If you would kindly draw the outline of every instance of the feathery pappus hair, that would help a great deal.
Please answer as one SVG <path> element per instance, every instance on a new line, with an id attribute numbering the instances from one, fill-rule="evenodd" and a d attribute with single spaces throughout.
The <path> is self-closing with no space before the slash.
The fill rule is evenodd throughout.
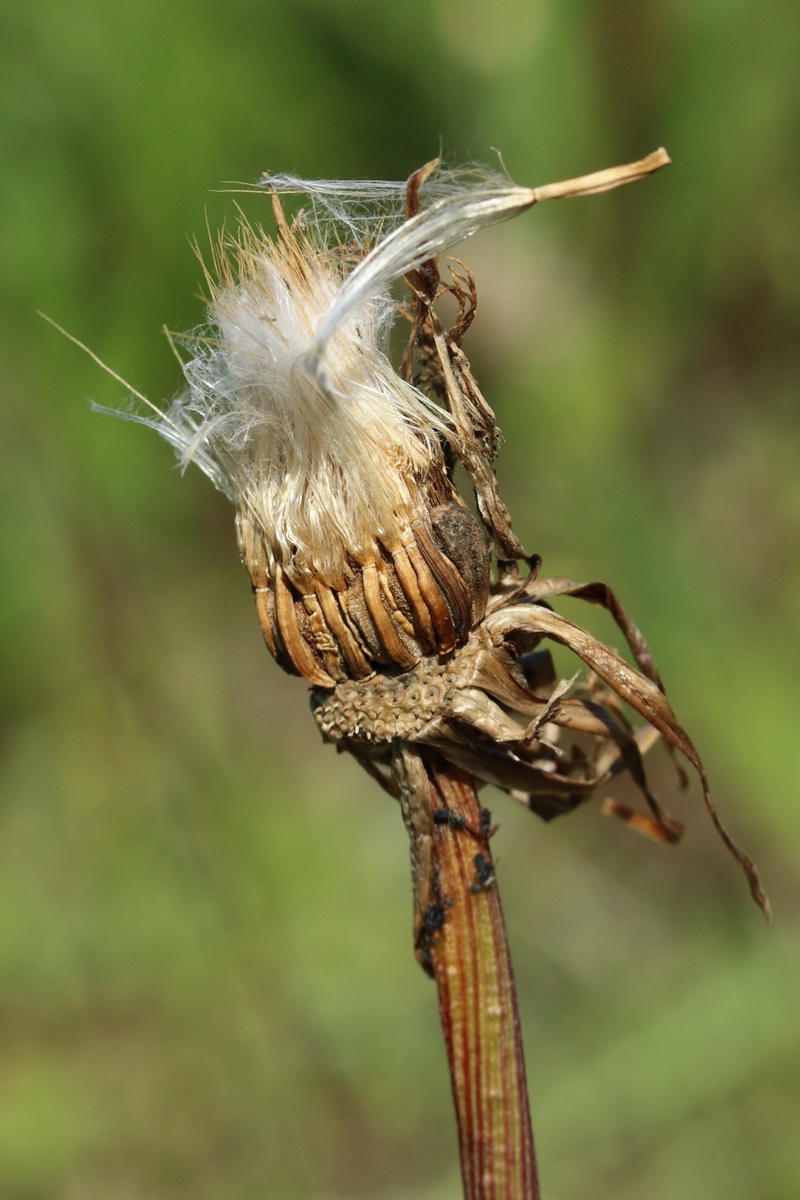
<path id="1" fill-rule="evenodd" d="M 177 448 L 182 465 L 194 462 L 265 533 L 269 564 L 281 565 L 294 584 L 305 585 L 314 577 L 340 589 L 351 559 L 360 564 L 375 560 L 379 544 L 391 553 L 409 540 L 411 527 L 425 506 L 430 477 L 442 472 L 443 444 L 454 432 L 446 410 L 394 370 L 386 345 L 399 308 L 389 289 L 396 280 L 489 223 L 508 217 L 535 203 L 535 193 L 494 175 L 447 171 L 421 190 L 427 204 L 412 219 L 404 220 L 406 183 L 301 181 L 291 176 L 269 176 L 262 185 L 271 192 L 276 229 L 274 240 L 242 221 L 234 236 L 222 235 L 206 277 L 211 292 L 208 329 L 191 338 L 196 351 L 184 368 L 188 386 L 161 418 L 139 415 Z M 311 213 L 287 224 L 278 194 L 302 191 L 312 200 Z M 374 203 L 371 223 L 364 211 Z"/>

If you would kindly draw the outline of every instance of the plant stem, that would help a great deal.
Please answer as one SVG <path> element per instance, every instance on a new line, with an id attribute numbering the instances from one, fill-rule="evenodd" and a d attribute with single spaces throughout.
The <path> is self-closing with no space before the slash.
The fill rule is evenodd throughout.
<path id="1" fill-rule="evenodd" d="M 417 951 L 423 966 L 436 979 L 458 1128 L 464 1200 L 539 1200 L 539 1193 L 516 992 L 506 933 L 489 844 L 488 813 L 484 819 L 473 778 L 435 756 L 424 755 L 416 769 L 407 773 L 404 812 L 412 838 L 417 914 Z M 408 783 L 413 781 L 420 810 L 409 819 L 406 802 Z"/>

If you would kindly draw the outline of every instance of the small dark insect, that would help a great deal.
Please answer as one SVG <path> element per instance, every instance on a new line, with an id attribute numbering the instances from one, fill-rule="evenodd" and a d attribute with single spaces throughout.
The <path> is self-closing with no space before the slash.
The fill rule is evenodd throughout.
<path id="1" fill-rule="evenodd" d="M 480 820 L 482 836 L 488 841 L 500 827 L 492 824 L 492 812 L 486 808 L 482 808 Z"/>
<path id="2" fill-rule="evenodd" d="M 440 809 L 435 810 L 433 814 L 433 820 L 435 825 L 446 825 L 453 829 L 470 829 L 464 818 L 459 815 L 449 808 L 444 807 Z"/>
<path id="3" fill-rule="evenodd" d="M 445 920 L 445 908 L 440 902 L 436 901 L 429 906 L 425 912 L 423 920 L 423 930 L 429 934 L 438 932 L 443 927 Z"/>
<path id="4" fill-rule="evenodd" d="M 422 923 L 417 936 L 416 945 L 423 968 L 428 974 L 433 974 L 431 948 L 438 940 L 439 934 L 445 923 L 446 911 L 450 906 L 450 901 L 443 902 L 435 901 L 428 906 L 423 915 Z"/>
<path id="5" fill-rule="evenodd" d="M 470 890 L 473 894 L 477 894 L 488 888 L 494 881 L 494 869 L 493 864 L 479 853 L 474 856 L 474 861 L 476 872 L 476 882 L 471 886 Z"/>
<path id="6" fill-rule="evenodd" d="M 500 826 L 492 826 L 492 813 L 486 808 L 481 809 L 480 830 L 478 831 L 461 816 L 449 808 L 444 807 L 434 811 L 433 818 L 434 824 L 440 826 L 447 826 L 454 830 L 465 830 L 478 839 L 485 841 L 492 837 Z"/>

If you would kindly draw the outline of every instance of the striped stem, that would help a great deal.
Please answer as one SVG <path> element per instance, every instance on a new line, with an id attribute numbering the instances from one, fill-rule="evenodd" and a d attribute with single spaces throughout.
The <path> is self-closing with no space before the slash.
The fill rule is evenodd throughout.
<path id="1" fill-rule="evenodd" d="M 421 960 L 436 980 L 458 1127 L 461 1167 L 465 1200 L 540 1200 L 517 1000 L 509 949 L 490 848 L 490 816 L 481 807 L 473 777 L 427 754 L 423 761 L 427 777 L 431 840 L 430 871 L 433 901 L 422 914 L 422 937 L 416 938 Z M 441 920 L 430 920 L 430 913 L 437 913 Z"/>

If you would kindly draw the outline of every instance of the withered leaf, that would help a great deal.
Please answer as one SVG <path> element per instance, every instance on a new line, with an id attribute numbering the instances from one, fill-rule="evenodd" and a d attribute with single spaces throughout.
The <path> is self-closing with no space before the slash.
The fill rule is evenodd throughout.
<path id="1" fill-rule="evenodd" d="M 574 623 L 538 603 L 511 605 L 487 616 L 487 626 L 492 636 L 498 642 L 518 631 L 540 633 L 570 648 L 602 679 L 691 763 L 698 775 L 702 786 L 704 802 L 717 832 L 746 875 L 752 896 L 767 918 L 771 918 L 771 911 L 754 862 L 731 837 L 718 815 L 704 767 L 691 739 L 677 719 L 664 693 L 654 681 L 633 668 L 608 647 Z"/>

